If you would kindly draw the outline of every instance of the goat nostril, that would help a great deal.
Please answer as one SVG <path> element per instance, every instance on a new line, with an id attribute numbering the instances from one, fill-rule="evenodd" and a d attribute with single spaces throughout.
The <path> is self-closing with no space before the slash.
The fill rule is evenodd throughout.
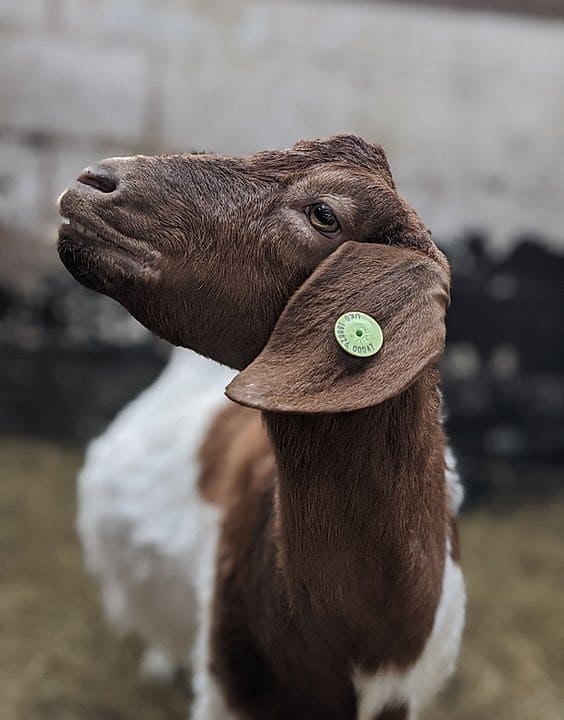
<path id="1" fill-rule="evenodd" d="M 109 169 L 97 167 L 93 168 L 87 166 L 78 177 L 77 181 L 83 184 L 88 185 L 104 193 L 110 193 L 116 190 L 118 182 L 117 178 Z"/>

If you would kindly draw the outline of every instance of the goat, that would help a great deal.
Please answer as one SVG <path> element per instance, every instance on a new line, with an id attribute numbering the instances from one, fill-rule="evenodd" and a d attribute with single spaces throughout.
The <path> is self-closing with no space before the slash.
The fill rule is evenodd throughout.
<path id="1" fill-rule="evenodd" d="M 460 492 L 456 477 L 446 467 L 437 363 L 443 351 L 449 288 L 448 263 L 413 210 L 398 196 L 383 150 L 354 136 L 338 136 L 239 159 L 204 154 L 110 159 L 84 171 L 60 199 L 59 256 L 69 271 L 85 286 L 113 297 L 154 333 L 239 371 L 225 391 L 233 403 L 216 415 L 200 446 L 199 475 L 185 495 L 191 527 L 177 528 L 190 573 L 196 631 L 193 643 L 194 720 L 218 718 L 400 720 L 415 717 L 454 670 L 464 619 L 464 585 L 459 563 L 456 514 Z M 335 324 L 344 314 L 361 312 L 377 319 L 385 337 L 380 352 L 363 357 L 348 353 L 336 339 Z"/>

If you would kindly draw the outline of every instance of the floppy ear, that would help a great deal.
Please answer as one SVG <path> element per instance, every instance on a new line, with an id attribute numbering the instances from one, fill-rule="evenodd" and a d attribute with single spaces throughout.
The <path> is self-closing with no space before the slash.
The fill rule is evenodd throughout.
<path id="1" fill-rule="evenodd" d="M 347 241 L 323 261 L 308 279 L 291 298 L 281 315 L 264 349 L 252 363 L 235 377 L 226 390 L 228 398 L 247 406 L 273 412 L 322 413 L 350 411 L 378 404 L 400 393 L 414 381 L 424 368 L 441 357 L 445 341 L 445 312 L 449 298 L 449 275 L 446 266 L 412 249 L 384 245 Z M 357 311 L 367 313 L 377 320 L 383 332 L 383 345 L 378 353 L 370 357 L 356 357 L 349 354 L 337 343 L 334 333 L 335 323 L 342 314 Z"/>

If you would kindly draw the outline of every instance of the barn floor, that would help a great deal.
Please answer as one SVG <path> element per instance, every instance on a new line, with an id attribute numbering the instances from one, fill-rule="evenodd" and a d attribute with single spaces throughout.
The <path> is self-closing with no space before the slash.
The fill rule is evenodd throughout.
<path id="1" fill-rule="evenodd" d="M 181 678 L 172 689 L 141 684 L 135 677 L 139 648 L 133 640 L 117 638 L 102 622 L 95 585 L 83 573 L 80 551 L 73 527 L 74 503 L 74 476 L 81 459 L 79 454 L 50 444 L 13 438 L 0 440 L 0 719 L 10 720 L 184 720 L 188 699 Z M 564 498 L 552 498 L 509 507 L 492 507 L 467 514 L 462 523 L 464 562 L 469 592 L 468 623 L 459 670 L 455 678 L 425 718 L 432 720 L 564 720 Z"/>

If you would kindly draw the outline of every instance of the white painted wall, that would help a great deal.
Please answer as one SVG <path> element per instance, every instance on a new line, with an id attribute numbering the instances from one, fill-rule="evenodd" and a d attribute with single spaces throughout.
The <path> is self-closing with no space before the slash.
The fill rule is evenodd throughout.
<path id="1" fill-rule="evenodd" d="M 350 130 L 385 145 L 400 188 L 441 241 L 450 241 L 467 229 L 484 229 L 501 250 L 519 233 L 533 231 L 564 247 L 564 23 L 481 13 L 463 13 L 365 1 L 281 0 L 13 0 L 0 0 L 0 223 L 21 226 L 42 238 L 44 259 L 55 261 L 50 241 L 56 220 L 54 198 L 90 160 L 121 153 L 189 150 L 195 148 L 237 153 L 290 144 L 297 139 Z"/>

